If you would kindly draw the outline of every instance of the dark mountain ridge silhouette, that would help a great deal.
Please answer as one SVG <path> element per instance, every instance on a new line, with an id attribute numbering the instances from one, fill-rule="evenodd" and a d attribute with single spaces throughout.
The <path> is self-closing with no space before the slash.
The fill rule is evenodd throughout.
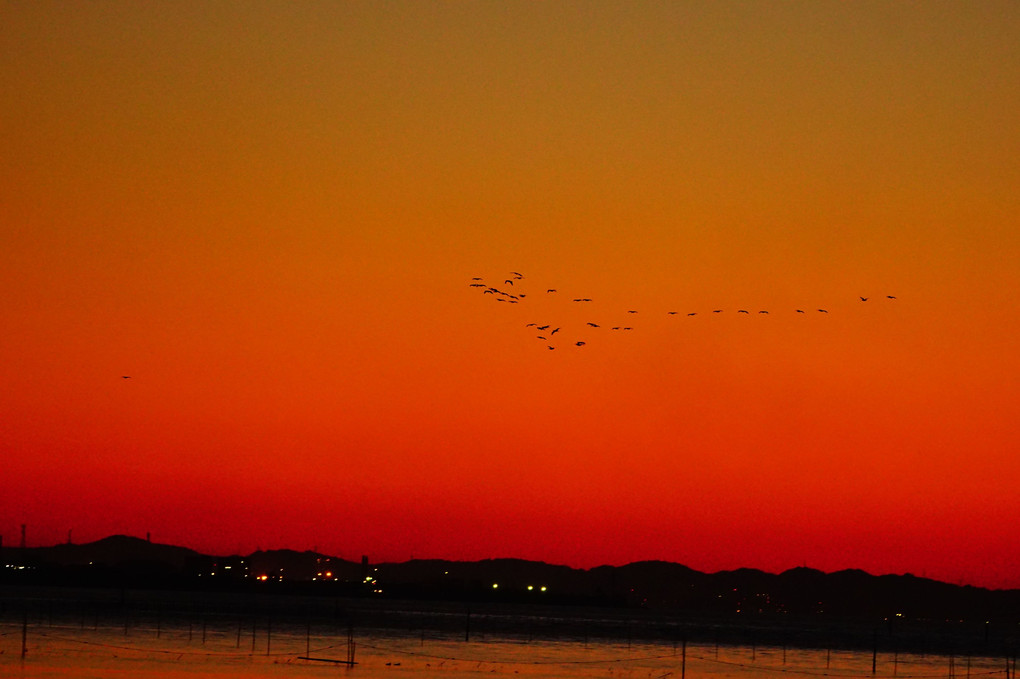
<path id="1" fill-rule="evenodd" d="M 708 573 L 666 561 L 641 561 L 619 566 L 602 566 L 586 569 L 511 558 L 459 561 L 428 559 L 366 565 L 312 551 L 260 550 L 247 555 L 211 556 L 190 549 L 117 534 L 87 544 L 64 544 L 24 549 L 5 547 L 0 555 L 5 563 L 20 563 L 29 567 L 25 570 L 4 568 L 3 583 L 31 582 L 48 584 L 109 585 L 140 587 L 277 587 L 300 588 L 304 591 L 387 598 L 460 601 L 496 601 L 541 604 L 601 605 L 695 612 L 699 614 L 737 616 L 788 615 L 949 620 L 970 619 L 1020 621 L 1020 590 L 993 590 L 968 585 L 960 586 L 912 575 L 872 575 L 855 568 L 828 573 L 800 566 L 777 574 L 746 568 Z"/>

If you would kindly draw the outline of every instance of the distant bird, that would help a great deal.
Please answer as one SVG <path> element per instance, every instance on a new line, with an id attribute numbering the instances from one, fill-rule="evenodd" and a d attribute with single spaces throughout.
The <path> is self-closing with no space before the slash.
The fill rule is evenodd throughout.
<path id="1" fill-rule="evenodd" d="M 632 330 L 632 327 L 623 327 L 622 330 L 627 331 Z"/>
<path id="2" fill-rule="evenodd" d="M 526 294 L 520 292 L 519 297 L 522 298 L 526 297 Z"/>
<path id="3" fill-rule="evenodd" d="M 558 291 L 555 289 L 547 289 L 546 293 L 554 293 Z M 575 301 L 577 301 L 576 299 Z"/>
<path id="4" fill-rule="evenodd" d="M 796 312 L 799 313 L 805 313 L 804 311 L 800 309 L 796 309 Z"/>
<path id="5" fill-rule="evenodd" d="M 540 330 L 545 330 L 549 328 L 551 326 L 547 324 L 548 325 L 538 326 L 537 325 L 537 329 Z"/>
<path id="6" fill-rule="evenodd" d="M 819 312 L 824 313 L 828 313 L 828 311 L 824 309 L 818 309 Z"/>
<path id="7" fill-rule="evenodd" d="M 713 313 L 720 313 L 724 310 L 718 309 L 717 310 L 713 310 Z"/>
<path id="8" fill-rule="evenodd" d="M 529 323 L 524 327 L 532 327 L 538 325 L 535 323 Z"/>
<path id="9" fill-rule="evenodd" d="M 537 336 L 537 339 L 543 340 L 547 340 L 547 337 L 543 336 Z"/>
<path id="10" fill-rule="evenodd" d="M 639 313 L 635 310 L 628 310 L 627 314 L 628 313 L 633 314 Z"/>
<path id="11" fill-rule="evenodd" d="M 126 375 L 122 375 L 121 378 L 124 379 L 131 379 L 131 376 Z"/>
<path id="12" fill-rule="evenodd" d="M 671 311 L 667 312 L 667 315 L 675 315 L 679 312 L 674 311 Z"/>
<path id="13" fill-rule="evenodd" d="M 481 283 L 472 283 L 468 285 L 471 287 L 486 287 L 485 284 Z"/>
<path id="14" fill-rule="evenodd" d="M 585 346 L 586 343 L 583 341 L 578 341 L 577 343 L 576 341 L 576 346 L 581 347 L 581 346 Z"/>
<path id="15" fill-rule="evenodd" d="M 760 314 L 768 314 L 769 312 L 765 310 L 761 310 L 757 312 Z"/>
<path id="16" fill-rule="evenodd" d="M 554 350 L 555 348 L 555 347 L 550 345 L 546 347 L 550 350 Z"/>
<path id="17" fill-rule="evenodd" d="M 470 280 L 476 281 L 480 281 L 483 279 L 480 277 L 474 277 Z"/>
<path id="18" fill-rule="evenodd" d="M 503 282 L 506 284 L 513 285 L 513 279 L 507 279 Z"/>
<path id="19" fill-rule="evenodd" d="M 484 289 L 483 294 L 492 294 L 495 292 L 497 292 L 493 289 L 489 288 L 485 290 Z"/>
<path id="20" fill-rule="evenodd" d="M 870 298 L 861 296 L 859 297 L 860 301 L 864 302 L 868 301 L 868 299 Z"/>
<path id="21" fill-rule="evenodd" d="M 576 298 L 571 301 L 578 302 L 590 302 L 593 301 L 589 298 Z"/>
<path id="22" fill-rule="evenodd" d="M 518 272 L 511 271 L 510 273 L 519 279 L 524 277 L 523 276 L 523 275 Z"/>
<path id="23" fill-rule="evenodd" d="M 697 312 L 691 312 L 686 314 L 688 315 L 686 316 L 693 316 L 697 315 Z"/>
<path id="24" fill-rule="evenodd" d="M 550 336 L 556 334 L 560 329 L 561 328 L 557 327 L 550 332 Z"/>
<path id="25" fill-rule="evenodd" d="M 622 329 L 618 326 L 616 326 L 611 328 L 613 330 L 619 330 Z"/>
<path id="26" fill-rule="evenodd" d="M 596 328 L 601 327 L 597 324 L 592 322 L 588 322 L 587 325 L 591 327 Z"/>
<path id="27" fill-rule="evenodd" d="M 738 313 L 748 314 L 749 312 L 749 311 L 741 309 L 737 311 L 739 312 Z"/>
<path id="28" fill-rule="evenodd" d="M 887 299 L 897 299 L 896 297 L 891 295 L 886 295 Z"/>

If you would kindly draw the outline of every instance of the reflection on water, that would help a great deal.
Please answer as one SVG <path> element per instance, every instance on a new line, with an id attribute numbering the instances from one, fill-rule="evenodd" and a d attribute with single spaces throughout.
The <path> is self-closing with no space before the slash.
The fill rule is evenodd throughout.
<path id="1" fill-rule="evenodd" d="M 230 625 L 201 623 L 109 624 L 36 623 L 25 625 L 7 619 L 0 628 L 0 676 L 25 678 L 192 677 L 335 677 L 340 675 L 362 679 L 391 679 L 428 674 L 453 679 L 486 675 L 543 679 L 583 677 L 670 679 L 709 677 L 721 679 L 768 679 L 778 677 L 871 677 L 905 679 L 1006 677 L 1008 663 L 1003 659 L 819 649 L 809 650 L 766 646 L 686 644 L 682 642 L 631 643 L 627 641 L 545 640 L 489 636 L 465 640 L 464 635 L 418 631 L 404 633 L 365 629 L 352 634 L 355 667 L 327 662 L 346 659 L 351 649 L 347 630 L 333 626 L 253 624 L 242 619 Z M 27 652 L 22 659 L 22 631 Z"/>

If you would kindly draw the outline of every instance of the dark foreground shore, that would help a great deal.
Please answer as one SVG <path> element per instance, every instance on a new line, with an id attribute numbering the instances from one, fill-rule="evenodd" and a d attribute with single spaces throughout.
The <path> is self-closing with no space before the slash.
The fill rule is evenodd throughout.
<path id="1" fill-rule="evenodd" d="M 330 628 L 340 635 L 366 633 L 473 640 L 500 639 L 537 640 L 577 640 L 620 643 L 668 642 L 732 646 L 764 646 L 813 649 L 868 650 L 880 653 L 929 653 L 946 655 L 1014 658 L 1020 650 L 1019 624 L 977 620 L 913 619 L 902 617 L 867 619 L 772 614 L 712 616 L 623 608 L 505 603 L 419 601 L 265 593 L 7 586 L 0 587 L 0 624 L 73 627 L 83 629 L 114 628 L 126 635 L 143 632 L 158 634 L 161 628 L 187 628 L 195 635 L 211 630 L 235 630 L 239 639 L 253 629 Z"/>

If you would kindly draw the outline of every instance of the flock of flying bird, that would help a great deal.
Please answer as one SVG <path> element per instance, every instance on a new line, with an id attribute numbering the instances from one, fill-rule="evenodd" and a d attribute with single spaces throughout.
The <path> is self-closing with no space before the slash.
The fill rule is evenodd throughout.
<path id="1" fill-rule="evenodd" d="M 487 283 L 480 277 L 472 277 L 468 287 L 479 289 L 483 295 L 491 295 L 496 302 L 511 304 L 524 303 L 529 295 L 514 285 L 524 279 L 523 273 L 509 272 L 510 277 L 503 280 L 500 287 Z M 549 350 L 555 350 L 558 346 L 552 338 L 564 329 L 553 323 L 530 322 L 524 327 L 533 329 L 536 338 L 544 342 Z M 828 314 L 829 310 L 822 308 L 807 310 L 798 308 L 793 310 L 797 314 L 818 313 Z M 705 312 L 692 311 L 683 313 L 690 318 L 702 313 L 722 314 L 727 310 L 721 309 L 713 309 Z M 769 314 L 769 310 L 760 310 L 736 309 L 737 314 Z M 612 331 L 631 331 L 634 327 L 627 325 L 604 326 Z M 588 321 L 584 326 L 593 329 L 602 329 L 604 324 Z M 576 347 L 586 346 L 586 341 L 571 338 L 570 343 Z M 594 300 L 586 298 L 570 298 L 572 303 L 589 303 Z M 558 290 L 554 288 L 547 288 L 543 295 L 559 295 Z M 882 300 L 897 300 L 895 295 L 883 295 Z M 667 316 L 678 315 L 682 312 L 673 310 L 665 312 Z M 868 302 L 874 298 L 859 296 L 859 302 Z M 638 310 L 627 310 L 626 314 L 637 314 Z"/>

